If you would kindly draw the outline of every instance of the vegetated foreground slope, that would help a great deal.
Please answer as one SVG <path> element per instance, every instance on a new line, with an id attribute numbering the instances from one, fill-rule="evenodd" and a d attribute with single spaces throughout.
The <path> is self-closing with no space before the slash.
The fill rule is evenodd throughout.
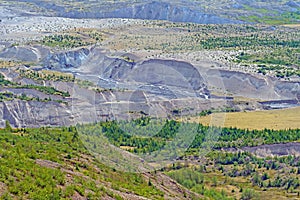
<path id="1" fill-rule="evenodd" d="M 74 127 L 64 128 L 48 128 L 11 130 L 9 124 L 5 130 L 0 130 L 0 153 L 1 157 L 0 162 L 0 198 L 5 199 L 105 199 L 176 199 L 191 198 L 196 196 L 166 176 L 160 173 L 145 173 L 141 174 L 118 171 L 98 161 L 83 145 Z"/>
<path id="2" fill-rule="evenodd" d="M 135 154 L 144 159 L 144 163 L 148 162 L 159 165 L 161 161 L 166 159 L 171 163 L 160 167 L 165 171 L 173 178 L 186 187 L 197 193 L 201 194 L 210 199 L 240 198 L 247 195 L 249 189 L 258 198 L 264 198 L 271 197 L 276 199 L 289 198 L 297 198 L 300 185 L 297 177 L 300 172 L 298 164 L 300 152 L 298 143 L 300 136 L 300 129 L 288 130 L 275 130 L 265 129 L 260 131 L 256 130 L 248 130 L 233 128 L 228 128 L 208 127 L 195 123 L 181 123 L 171 120 L 163 121 L 155 119 L 145 118 L 131 121 L 118 121 L 95 123 L 87 126 L 81 125 L 77 126 L 80 134 L 84 140 L 85 145 L 90 149 L 97 151 L 102 150 L 99 146 L 93 147 L 99 143 L 97 138 L 104 136 L 112 144 L 125 150 Z M 263 144 L 270 144 L 275 150 L 277 146 L 283 148 L 276 151 L 272 150 L 268 153 L 269 150 Z M 295 142 L 292 148 L 288 148 L 288 143 L 285 148 L 281 143 L 286 143 L 288 142 Z M 188 135 L 194 136 L 185 150 L 184 146 L 189 139 Z M 99 151 L 108 156 L 109 149 Z M 134 162 L 126 163 L 130 166 L 135 166 Z M 123 158 L 111 157 L 120 161 Z"/>
<path id="3" fill-rule="evenodd" d="M 201 117 L 193 117 L 188 121 L 199 122 L 206 125 L 220 125 L 224 127 L 235 127 L 243 129 L 257 130 L 270 129 L 278 130 L 285 129 L 291 129 L 300 128 L 300 117 L 299 113 L 300 111 L 300 107 L 293 108 L 276 110 L 258 111 L 243 112 L 221 113 L 213 113 L 213 114 Z"/>
<path id="4" fill-rule="evenodd" d="M 3 199 L 19 198 L 32 199 L 58 199 L 62 198 L 81 199 L 99 198 L 106 199 L 200 199 L 205 197 L 209 199 L 218 199 L 245 198 L 253 195 L 257 198 L 267 198 L 271 197 L 275 199 L 290 198 L 297 198 L 300 186 L 299 180 L 297 177 L 300 172 L 299 163 L 299 150 L 295 149 L 295 154 L 287 156 L 259 158 L 243 147 L 252 146 L 259 148 L 262 143 L 272 144 L 299 141 L 300 135 L 299 129 L 275 131 L 274 130 L 252 131 L 233 128 L 226 128 L 208 127 L 193 123 L 181 123 L 171 120 L 164 121 L 147 118 L 142 118 L 134 121 L 115 121 L 95 123 L 87 125 L 78 125 L 74 127 L 26 129 L 11 129 L 9 123 L 5 123 L 7 128 L 0 130 L 0 138 L 1 170 L 0 179 L 1 187 L 0 192 Z M 130 154 L 143 157 L 157 153 L 159 159 L 167 149 L 163 148 L 177 138 L 179 134 L 185 134 L 181 130 L 191 131 L 193 127 L 197 127 L 195 137 L 186 151 L 176 152 L 176 148 L 171 154 L 180 153 L 170 163 L 157 170 L 139 173 L 125 172 L 113 167 L 109 163 L 101 162 L 101 156 L 120 154 L 127 158 L 129 153 L 117 148 L 126 146 Z M 210 150 L 205 147 L 210 144 L 209 137 L 214 131 L 220 135 Z M 110 146 L 100 146 L 104 143 L 102 138 L 116 147 L 114 152 Z M 171 179 L 164 175 L 164 172 L 184 186 L 184 188 Z M 238 148 L 243 148 L 246 152 L 237 152 Z M 127 160 L 128 167 L 135 164 Z M 134 132 L 126 132 L 135 126 Z M 122 157 L 113 161 L 118 164 Z M 147 159 L 139 163 L 148 164 Z M 200 153 L 201 149 L 209 151 Z M 158 133 L 153 136 L 152 131 Z M 175 142 L 179 146 L 183 145 Z"/>
<path id="5" fill-rule="evenodd" d="M 27 0 L 1 2 L 1 29 L 3 36 L 0 56 L 4 59 L 0 79 L 1 92 L 0 101 L 2 124 L 6 129 L 0 131 L 0 192 L 3 198 L 54 199 L 64 198 L 81 199 L 146 199 L 197 199 L 201 198 L 216 199 L 240 198 L 244 199 L 259 198 L 268 199 L 299 198 L 299 143 L 300 134 L 299 129 L 287 130 L 248 130 L 233 128 L 207 127 L 196 123 L 181 123 L 171 120 L 159 120 L 153 124 L 152 112 L 167 117 L 185 114 L 194 114 L 210 107 L 224 108 L 227 98 L 223 96 L 204 102 L 210 95 L 208 88 L 224 94 L 229 92 L 233 95 L 247 95 L 251 90 L 250 98 L 299 99 L 299 62 L 297 58 L 299 50 L 299 33 L 295 27 L 289 28 L 266 26 L 204 25 L 126 20 L 104 20 L 102 25 L 93 26 L 101 21 L 55 18 L 31 17 L 31 15 L 45 15 L 83 18 L 88 17 L 96 18 L 117 17 L 151 19 L 164 19 L 172 21 L 189 21 L 199 23 L 242 23 L 241 20 L 274 24 L 297 23 L 299 6 L 297 1 L 219 1 L 215 4 L 210 1 L 134 2 L 125 1 L 109 4 L 105 1 L 58 1 Z M 159 167 L 158 159 L 171 158 L 161 170 L 180 183 L 184 188 L 159 171 L 139 173 L 131 173 L 118 170 L 122 161 L 134 166 L 129 153 L 140 163 Z M 55 126 L 94 122 L 93 124 L 65 128 L 11 129 L 7 120 L 17 127 L 40 126 Z M 230 111 L 239 108 L 255 109 L 260 106 L 252 102 L 239 102 L 229 101 Z M 107 156 L 118 161 L 115 168 L 98 158 Z M 207 62 L 206 55 L 215 55 L 215 61 L 219 51 L 223 58 L 218 62 Z M 176 60 L 181 53 L 186 61 L 192 56 L 193 64 Z M 141 52 L 147 56 L 141 58 L 127 52 Z M 231 67 L 240 68 L 242 72 L 231 71 Z M 181 136 L 187 136 L 188 141 L 180 142 Z M 190 97 L 191 93 L 195 99 L 179 99 L 179 97 Z M 149 104 L 146 97 L 151 97 L 155 103 Z M 45 68 L 62 72 L 44 72 Z M 96 30 L 76 29 L 82 26 Z M 206 78 L 215 84 L 203 83 Z M 114 56 L 105 55 L 112 49 Z M 126 120 L 115 121 L 116 116 Z M 277 147 L 285 149 L 281 151 L 274 151 Z M 174 74 L 179 74 L 180 79 L 174 78 Z M 78 78 L 88 79 L 95 82 L 80 80 Z M 110 149 L 118 149 L 119 155 Z M 41 19 L 46 23 L 35 23 Z M 131 121 L 139 116 L 144 118 Z M 224 67 L 228 70 L 215 70 Z M 103 146 L 103 141 L 109 143 Z M 197 72 L 201 68 L 204 72 Z M 282 116 L 287 119 L 288 114 Z"/>

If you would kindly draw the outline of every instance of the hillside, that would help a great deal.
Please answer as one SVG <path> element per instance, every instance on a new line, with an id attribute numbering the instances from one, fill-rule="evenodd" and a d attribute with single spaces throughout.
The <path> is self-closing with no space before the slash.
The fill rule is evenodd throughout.
<path id="1" fill-rule="evenodd" d="M 85 200 L 90 199 L 125 200 L 170 199 L 213 200 L 300 199 L 300 30 L 300 0 L 165 0 L 161 1 L 151 0 L 5 0 L 0 3 L 0 199 L 44 199 Z"/>
<path id="2" fill-rule="evenodd" d="M 4 1 L 3 5 L 10 5 L 6 8 L 15 10 L 14 14 L 29 15 L 40 15 L 55 16 L 75 18 L 129 18 L 140 19 L 163 20 L 167 20 L 175 22 L 190 22 L 208 24 L 241 23 L 249 23 L 255 22 L 271 24 L 280 24 L 299 23 L 299 9 L 300 5 L 299 1 L 288 1 L 284 0 L 276 1 L 261 1 L 254 0 L 242 1 L 238 0 L 230 1 L 226 0 L 218 1 L 191 0 L 185 1 L 181 0 L 173 1 L 151 1 L 153 0 L 142 1 L 138 0 L 133 2 L 128 0 L 124 1 L 82 1 L 64 1 L 56 0 L 51 2 L 44 0 L 29 0 L 15 1 L 11 0 L 9 1 Z M 268 12 L 270 10 L 273 12 Z"/>
<path id="3" fill-rule="evenodd" d="M 179 199 L 196 197 L 197 195 L 192 193 L 161 173 L 147 172 L 141 174 L 118 171 L 98 161 L 81 142 L 77 132 L 74 127 L 56 129 L 50 128 L 28 129 L 20 129 L 11 131 L 9 128 L 5 130 L 0 130 L 1 145 L 0 152 L 1 157 L 0 162 L 1 169 L 0 176 L 0 195 L 1 199 L 87 199 L 126 199 L 130 200 L 139 199 Z"/>
<path id="4" fill-rule="evenodd" d="M 299 45 L 299 33 L 298 28 L 279 26 L 275 28 L 267 25 L 202 25 L 190 23 L 182 23 L 121 19 L 72 19 L 52 17 L 39 17 L 33 16 L 8 18 L 2 19 L 1 32 L 0 68 L 1 78 L 0 124 L 2 128 L 6 119 L 15 127 L 64 126 L 116 119 L 131 119 L 146 116 L 170 118 L 186 115 L 196 115 L 205 110 L 230 107 L 236 111 L 268 109 L 268 101 L 276 101 L 284 107 L 297 106 L 299 97 L 299 61 L 298 57 Z M 243 101 L 234 101 L 235 97 L 245 97 Z M 290 100 L 292 105 L 283 103 Z"/>
<path id="5" fill-rule="evenodd" d="M 131 121 L 111 121 L 73 127 L 49 128 L 45 127 L 32 129 L 26 128 L 12 130 L 8 122 L 5 129 L 0 130 L 1 147 L 0 152 L 1 157 L 0 190 L 1 199 L 131 199 L 217 199 L 270 198 L 274 199 L 293 198 L 299 198 L 300 183 L 297 177 L 300 173 L 299 164 L 299 143 L 300 133 L 299 129 L 277 131 L 266 129 L 262 131 L 231 128 L 220 129 L 216 127 L 208 127 L 193 123 L 179 123 L 175 121 L 165 121 L 146 118 Z M 218 138 L 212 138 L 216 133 Z M 293 155 L 288 154 L 292 151 Z"/>

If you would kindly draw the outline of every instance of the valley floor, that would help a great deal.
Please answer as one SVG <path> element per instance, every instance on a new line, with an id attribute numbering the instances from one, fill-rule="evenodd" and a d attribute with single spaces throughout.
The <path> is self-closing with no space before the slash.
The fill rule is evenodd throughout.
<path id="1" fill-rule="evenodd" d="M 292 108 L 273 110 L 255 111 L 224 113 L 214 113 L 210 115 L 199 117 L 192 117 L 187 120 L 190 122 L 199 122 L 205 125 L 217 126 L 226 127 L 236 127 L 242 129 L 256 130 L 271 129 L 277 130 L 286 129 L 293 129 L 300 128 L 300 107 L 296 107 Z"/>

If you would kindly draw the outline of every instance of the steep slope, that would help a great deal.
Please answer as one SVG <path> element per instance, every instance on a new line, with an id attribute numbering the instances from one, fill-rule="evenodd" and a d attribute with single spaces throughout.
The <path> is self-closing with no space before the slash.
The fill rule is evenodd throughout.
<path id="1" fill-rule="evenodd" d="M 73 52 L 65 52 L 51 55 L 45 62 L 45 67 L 57 66 L 53 69 L 60 70 L 67 70 L 71 72 L 75 72 L 83 77 L 88 78 L 103 87 L 108 88 L 124 88 L 134 90 L 138 88 L 143 91 L 166 97 L 170 99 L 174 98 L 189 97 L 199 97 L 206 98 L 210 96 L 210 92 L 207 89 L 207 84 L 215 88 L 221 88 L 221 90 L 229 92 L 235 95 L 240 95 L 248 97 L 267 100 L 278 99 L 298 99 L 300 83 L 295 81 L 283 81 L 263 75 L 255 75 L 241 72 L 215 69 L 205 69 L 182 61 L 153 59 L 137 63 L 128 61 L 118 58 L 111 58 L 102 53 L 100 49 L 92 48 L 90 50 L 80 49 Z M 82 56 L 82 52 L 89 52 L 89 53 Z"/>
<path id="2" fill-rule="evenodd" d="M 0 159 L 2 176 L 0 178 L 0 196 L 4 199 L 9 199 L 13 198 L 18 199 L 60 199 L 64 198 L 69 199 L 118 199 L 135 200 L 158 199 L 186 199 L 199 198 L 199 195 L 195 194 L 183 187 L 173 180 L 160 172 L 131 173 L 115 170 L 100 161 L 88 151 L 76 135 L 77 133 L 74 127 L 68 128 L 46 128 L 15 130 L 11 131 L 5 130 L 0 130 L 1 145 L 0 149 L 2 158 L 6 159 Z"/>
<path id="3" fill-rule="evenodd" d="M 265 100 L 279 100 L 290 99 L 299 100 L 299 92 L 300 82 L 284 81 L 278 80 L 278 79 L 266 76 L 256 75 L 233 71 L 223 70 L 210 69 L 204 74 L 206 82 L 212 87 L 217 88 L 225 88 L 226 91 L 234 96 L 242 96 L 250 98 L 260 99 Z"/>
<path id="4" fill-rule="evenodd" d="M 100 51 L 102 49 L 94 48 L 84 49 L 86 48 L 67 52 L 55 53 L 48 56 L 44 61 L 44 66 L 50 69 L 67 71 L 78 74 L 82 77 L 88 78 L 96 83 L 101 87 L 108 88 L 121 88 L 133 90 L 137 90 L 137 89 L 164 96 L 170 99 L 178 97 L 190 96 L 193 97 L 201 97 L 205 98 L 209 96 L 209 92 L 206 88 L 204 81 L 197 69 L 192 65 L 188 63 L 174 60 L 150 60 L 138 63 L 127 61 L 123 58 L 110 58 Z M 169 95 L 171 90 L 172 95 Z"/>
<path id="5" fill-rule="evenodd" d="M 12 4 L 8 7 L 4 11 L 12 15 L 40 15 L 55 16 L 75 18 L 126 18 L 143 19 L 166 20 L 177 22 L 190 22 L 206 24 L 242 23 L 246 22 L 281 23 L 299 23 L 299 1 L 287 1 L 283 0 L 277 1 L 249 0 L 245 1 L 237 0 L 232 1 L 224 0 L 219 1 L 215 0 L 211 1 L 200 0 L 196 1 L 192 0 L 185 1 L 183 0 L 172 1 L 168 0 L 162 1 L 155 1 L 149 0 L 143 1 L 139 0 L 133 2 L 129 0 L 113 2 L 109 1 L 62 1 L 56 0 L 51 2 L 44 0 L 25 0 L 17 1 L 11 0 Z M 270 10 L 273 12 L 268 12 Z"/>
<path id="6" fill-rule="evenodd" d="M 28 84 L 50 86 L 60 91 L 68 91 L 71 97 L 63 97 L 55 95 L 44 94 L 33 89 L 3 88 L 0 92 L 10 92 L 21 97 L 24 92 L 27 96 L 37 98 L 25 101 L 19 98 L 12 101 L 6 101 L 0 102 L 1 110 L 0 118 L 3 126 L 6 119 L 15 127 L 34 127 L 42 125 L 57 126 L 116 119 L 129 119 L 144 116 L 166 117 L 170 116 L 195 114 L 208 109 L 234 105 L 233 97 L 238 96 L 267 101 L 292 99 L 298 101 L 299 97 L 299 82 L 283 81 L 265 76 L 225 70 L 209 69 L 202 67 L 194 66 L 187 62 L 174 60 L 152 59 L 135 62 L 125 57 L 110 57 L 99 48 L 92 47 L 86 48 L 80 48 L 69 51 L 50 52 L 45 48 L 40 47 L 30 48 L 25 46 L 21 48 L 30 54 L 39 49 L 39 60 L 42 66 L 38 68 L 73 73 L 75 77 L 83 79 L 98 85 L 98 90 L 91 89 L 78 83 L 45 80 L 40 83 L 27 78 L 23 78 L 11 70 L 1 69 L 5 76 L 12 81 L 24 85 Z M 11 47 L 7 49 L 2 52 L 11 52 L 10 54 L 0 53 L 7 59 L 15 58 L 24 59 L 19 53 L 18 48 Z M 258 101 L 243 105 L 239 105 L 237 109 L 255 109 L 263 106 Z M 211 92 L 219 92 L 225 96 L 210 96 Z M 231 94 L 227 98 L 226 94 Z"/>
<path id="7" fill-rule="evenodd" d="M 92 3 L 78 2 L 78 4 L 71 2 L 68 4 L 61 4 L 61 2 L 52 2 L 37 0 L 23 0 L 23 2 L 28 2 L 28 10 L 34 10 L 34 9 L 47 11 L 45 13 L 37 12 L 42 15 L 48 15 L 72 18 L 125 18 L 140 19 L 163 20 L 167 20 L 177 22 L 190 22 L 208 24 L 216 23 L 220 24 L 229 23 L 241 23 L 241 21 L 229 19 L 225 17 L 221 17 L 213 14 L 196 9 L 191 8 L 185 3 L 181 4 L 158 1 L 124 2 L 116 2 L 112 3 L 110 2 Z M 76 6 L 80 5 L 80 7 Z"/>

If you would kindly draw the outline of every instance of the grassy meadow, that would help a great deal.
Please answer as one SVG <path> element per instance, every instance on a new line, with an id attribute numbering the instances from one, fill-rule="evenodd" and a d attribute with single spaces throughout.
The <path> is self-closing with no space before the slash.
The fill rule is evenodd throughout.
<path id="1" fill-rule="evenodd" d="M 276 110 L 258 111 L 244 112 L 222 113 L 214 113 L 210 115 L 198 117 L 193 117 L 188 120 L 191 122 L 199 122 L 205 125 L 214 125 L 224 127 L 234 127 L 242 129 L 256 130 L 269 129 L 279 130 L 286 129 L 293 129 L 300 128 L 300 107 L 293 108 Z"/>

